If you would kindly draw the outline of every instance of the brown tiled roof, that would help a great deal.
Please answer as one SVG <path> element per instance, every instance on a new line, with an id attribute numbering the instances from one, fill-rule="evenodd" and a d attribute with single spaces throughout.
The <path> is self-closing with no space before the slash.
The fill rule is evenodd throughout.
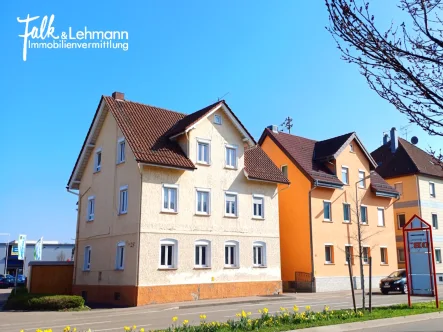
<path id="1" fill-rule="evenodd" d="M 314 160 L 314 154 L 316 141 L 293 135 L 281 132 L 277 134 L 270 129 L 266 128 L 259 141 L 260 146 L 262 144 L 266 136 L 270 137 L 288 156 L 306 175 L 314 180 L 342 186 L 343 184 L 323 163 Z"/>
<path id="2" fill-rule="evenodd" d="M 224 103 L 224 100 L 220 100 L 222 101 L 218 101 L 195 112 L 186 116 L 178 121 L 168 132 L 167 134 L 170 138 L 171 137 L 175 135 L 183 133 L 185 130 L 189 128 L 202 118 L 208 113 L 216 107 L 221 104 Z"/>
<path id="3" fill-rule="evenodd" d="M 377 172 L 373 171 L 370 175 L 370 180 L 371 190 L 375 192 L 379 192 L 389 194 L 395 195 L 399 195 L 398 191 L 393 187 L 386 182 Z"/>
<path id="4" fill-rule="evenodd" d="M 371 154 L 378 164 L 377 171 L 383 178 L 392 178 L 412 174 L 421 174 L 443 178 L 443 170 L 434 157 L 416 146 L 401 138 L 399 138 L 399 142 L 397 150 L 393 155 L 390 148 L 392 142 L 382 145 Z"/>
<path id="5" fill-rule="evenodd" d="M 268 156 L 261 148 L 261 147 L 257 145 L 245 150 L 245 170 L 247 174 L 249 179 L 256 179 L 274 182 L 281 183 L 289 184 L 289 180 L 284 176 L 280 170 L 272 161 Z"/>
<path id="6" fill-rule="evenodd" d="M 314 159 L 319 161 L 328 159 L 333 157 L 341 148 L 351 137 L 354 133 L 354 132 L 328 139 L 321 141 L 315 142 L 315 154 Z"/>
<path id="7" fill-rule="evenodd" d="M 118 125 L 122 131 L 138 162 L 189 169 L 195 169 L 195 165 L 186 156 L 180 147 L 176 142 L 170 140 L 166 133 L 179 121 L 186 116 L 183 114 L 168 110 L 139 103 L 128 101 L 120 101 L 110 97 L 104 97 L 105 102 L 114 116 Z"/>
<path id="8" fill-rule="evenodd" d="M 345 143 L 353 136 L 359 142 L 358 138 L 355 133 L 346 134 L 322 141 L 316 141 L 280 132 L 277 134 L 266 127 L 258 143 L 261 145 L 266 137 L 270 137 L 303 172 L 310 178 L 316 181 L 342 186 L 343 184 L 332 171 L 325 166 L 324 162 L 319 161 L 316 157 L 320 155 L 322 160 L 328 159 L 336 156 Z M 396 190 L 392 187 L 376 173 L 372 172 L 370 177 L 371 189 L 376 192 L 381 192 L 389 194 L 398 194 Z M 327 147 L 329 143 L 332 147 Z M 371 160 L 370 164 L 374 163 Z"/>

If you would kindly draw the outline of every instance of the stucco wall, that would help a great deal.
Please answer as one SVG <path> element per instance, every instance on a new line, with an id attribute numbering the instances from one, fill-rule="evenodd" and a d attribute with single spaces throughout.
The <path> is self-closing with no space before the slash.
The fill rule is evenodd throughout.
<path id="1" fill-rule="evenodd" d="M 309 191 L 311 188 L 311 182 L 293 163 L 279 147 L 268 137 L 262 142 L 262 148 L 279 168 L 284 165 L 288 165 L 288 177 L 291 184 L 289 189 L 287 185 L 279 185 L 279 208 L 281 253 L 282 281 L 290 281 L 294 280 L 295 272 L 312 273 L 311 260 L 309 206 Z"/>
<path id="2" fill-rule="evenodd" d="M 356 204 L 355 183 L 359 180 L 358 171 L 364 169 L 366 176 L 370 174 L 369 162 L 355 141 L 353 153 L 348 146 L 340 154 L 335 161 L 338 176 L 341 180 L 341 167 L 345 164 L 349 169 L 349 185 L 344 186 L 344 190 L 337 190 L 322 188 L 315 189 L 312 193 L 312 208 L 314 243 L 314 262 L 315 276 L 348 276 L 348 269 L 345 257 L 345 244 L 352 244 L 355 256 L 358 252 L 356 213 Z M 369 187 L 370 181 L 366 178 L 366 189 L 358 189 L 357 199 L 359 203 L 367 206 L 368 214 L 368 225 L 361 225 L 363 244 L 371 247 L 371 255 L 373 259 L 373 276 L 380 276 L 388 275 L 390 271 L 397 269 L 397 254 L 396 249 L 393 204 L 394 199 L 376 197 Z M 325 243 L 334 245 L 334 264 L 325 264 Z M 323 204 L 324 200 L 330 201 L 332 210 L 332 221 L 324 221 L 324 209 Z M 351 223 L 345 223 L 343 216 L 343 203 L 349 203 L 351 207 Z M 384 208 L 385 227 L 378 226 L 377 211 L 378 206 Z M 380 246 L 387 246 L 388 256 L 388 264 L 381 264 Z M 359 257 L 354 257 L 353 276 L 359 276 Z M 365 267 L 365 275 L 369 269 Z"/>
<path id="3" fill-rule="evenodd" d="M 430 224 L 432 225 L 432 214 L 437 214 L 438 222 L 438 228 L 433 230 L 434 248 L 440 248 L 443 252 L 443 179 L 433 178 L 425 176 L 419 175 L 419 186 L 421 214 L 422 218 Z M 435 185 L 435 197 L 430 197 L 429 186 L 429 182 L 433 182 Z M 443 273 L 443 263 L 436 263 L 436 271 L 439 273 Z"/>
<path id="4" fill-rule="evenodd" d="M 87 164 L 80 186 L 80 201 L 78 209 L 79 217 L 79 231 L 77 243 L 74 284 L 129 285 L 136 285 L 138 242 L 140 208 L 141 175 L 133 154 L 127 142 L 125 152 L 125 163 L 117 164 L 117 140 L 123 136 L 111 113 L 107 113 L 93 152 Z M 115 265 L 117 245 L 120 241 L 126 241 L 125 266 L 125 272 L 115 270 Z M 119 215 L 118 210 L 120 186 L 128 185 L 128 214 Z M 87 212 L 88 200 L 89 196 L 95 196 L 95 216 L 93 221 L 87 221 Z M 85 246 L 91 246 L 91 264 L 90 271 L 83 271 L 84 251 Z M 94 173 L 94 162 L 95 150 L 102 148 L 102 159 L 100 172 Z"/>
<path id="5" fill-rule="evenodd" d="M 277 184 L 247 180 L 243 172 L 244 162 L 244 147 L 241 135 L 223 112 L 216 112 L 224 119 L 221 126 L 213 124 L 213 115 L 200 123 L 188 133 L 189 141 L 189 158 L 196 163 L 196 154 L 197 138 L 210 140 L 211 157 L 209 166 L 196 164 L 197 171 L 185 171 L 147 166 L 143 167 L 142 212 L 139 282 L 139 286 L 190 283 L 204 283 L 224 281 L 280 280 L 280 269 Z M 170 271 L 158 270 L 160 245 L 159 241 L 164 238 L 172 238 L 178 241 L 178 265 L 176 270 Z M 210 270 L 194 270 L 194 241 L 200 239 L 211 240 L 212 265 Z M 162 184 L 178 184 L 178 213 L 174 214 L 161 212 L 162 202 Z M 224 240 L 234 240 L 239 242 L 240 252 L 240 269 L 224 269 Z M 211 190 L 210 216 L 196 216 L 196 188 L 206 188 Z M 254 240 L 266 242 L 267 252 L 267 268 L 253 268 L 252 244 Z M 224 216 L 225 201 L 224 197 L 225 191 L 238 192 L 238 218 L 228 218 Z M 225 168 L 225 144 L 238 145 L 238 166 L 235 170 Z M 265 220 L 253 219 L 252 194 L 264 195 Z"/>

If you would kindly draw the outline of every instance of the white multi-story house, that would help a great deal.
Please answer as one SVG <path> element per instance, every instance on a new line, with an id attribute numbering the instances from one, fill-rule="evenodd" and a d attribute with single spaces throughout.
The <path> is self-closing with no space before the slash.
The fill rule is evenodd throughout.
<path id="1" fill-rule="evenodd" d="M 400 192 L 400 199 L 394 203 L 398 264 L 399 268 L 405 268 L 405 255 L 403 241 L 402 226 L 416 214 L 433 226 L 433 237 L 435 252 L 437 279 L 439 283 L 443 283 L 443 262 L 442 258 L 443 242 L 443 168 L 435 158 L 423 150 L 403 139 L 398 137 L 396 129 L 392 128 L 390 138 L 385 134 L 383 145 L 373 152 L 372 156 L 378 164 L 377 171 L 385 180 Z"/>
<path id="2" fill-rule="evenodd" d="M 78 191 L 79 195 L 74 279 L 72 291 L 85 297 L 87 301 L 131 306 L 167 302 L 280 293 L 281 287 L 278 195 L 277 183 L 289 184 L 287 179 L 265 154 L 225 102 L 220 101 L 189 115 L 126 100 L 122 93 L 115 92 L 111 97 L 102 97 L 68 183 L 68 189 Z"/>

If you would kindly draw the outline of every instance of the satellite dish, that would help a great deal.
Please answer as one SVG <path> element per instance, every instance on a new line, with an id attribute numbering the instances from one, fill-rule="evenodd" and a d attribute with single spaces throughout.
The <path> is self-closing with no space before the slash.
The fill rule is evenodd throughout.
<path id="1" fill-rule="evenodd" d="M 418 143 L 418 138 L 415 136 L 414 135 L 411 139 L 411 143 L 415 145 Z"/>

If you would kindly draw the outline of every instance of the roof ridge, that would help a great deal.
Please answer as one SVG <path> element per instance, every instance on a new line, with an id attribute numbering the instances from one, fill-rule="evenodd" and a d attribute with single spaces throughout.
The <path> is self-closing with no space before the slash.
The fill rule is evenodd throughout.
<path id="1" fill-rule="evenodd" d="M 124 102 L 128 102 L 136 104 L 153 108 L 178 114 L 186 116 L 188 115 L 190 115 L 185 113 L 176 111 L 162 107 L 156 106 L 149 104 L 139 102 L 125 99 L 126 100 L 121 100 Z M 104 95 L 102 96 L 106 98 L 110 98 L 115 99 L 111 96 L 108 96 Z"/>

